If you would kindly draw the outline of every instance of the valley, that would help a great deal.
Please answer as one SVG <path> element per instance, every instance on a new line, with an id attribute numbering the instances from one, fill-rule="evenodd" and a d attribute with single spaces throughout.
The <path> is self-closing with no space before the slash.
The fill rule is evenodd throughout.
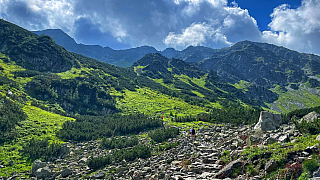
<path id="1" fill-rule="evenodd" d="M 124 50 L 116 50 L 106 47 L 78 44 L 61 30 L 50 30 L 33 33 L 7 21 L 0 19 L 0 179 L 215 179 L 277 179 L 298 179 L 318 177 L 320 163 L 319 150 L 320 116 L 315 115 L 312 122 L 299 120 L 313 111 L 320 113 L 320 92 L 319 71 L 320 57 L 316 55 L 301 53 L 270 44 L 247 41 L 239 42 L 228 48 L 216 49 L 200 46 L 191 46 L 181 51 L 170 48 L 160 51 L 146 46 Z M 254 128 L 260 117 L 260 111 L 268 111 L 281 115 L 280 126 L 275 129 L 264 131 Z M 191 140 L 189 130 L 192 126 L 196 128 L 196 138 Z M 123 63 L 125 67 L 116 66 Z"/>

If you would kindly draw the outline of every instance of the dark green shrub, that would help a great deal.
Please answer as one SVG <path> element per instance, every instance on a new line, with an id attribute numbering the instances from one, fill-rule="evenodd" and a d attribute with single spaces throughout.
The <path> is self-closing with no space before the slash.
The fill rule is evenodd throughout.
<path id="1" fill-rule="evenodd" d="M 91 169 L 96 170 L 106 166 L 112 163 L 112 156 L 110 155 L 105 156 L 91 157 L 90 157 L 87 162 L 88 167 Z"/>
<path id="2" fill-rule="evenodd" d="M 170 138 L 175 138 L 179 133 L 179 129 L 177 128 L 166 128 L 162 129 L 158 129 L 154 131 L 149 133 L 148 136 L 153 140 L 156 142 L 160 143 L 165 141 Z"/>
<path id="3" fill-rule="evenodd" d="M 310 134 L 315 135 L 320 133 L 320 119 L 317 119 L 312 122 L 308 122 L 304 120 L 302 120 L 302 122 L 298 123 L 300 122 L 295 122 L 296 126 L 296 130 L 297 128 L 301 133 L 306 134 Z"/>
<path id="4" fill-rule="evenodd" d="M 137 158 L 147 158 L 151 156 L 151 150 L 148 146 L 142 145 L 138 145 L 140 146 L 134 146 L 133 148 L 129 149 L 125 149 L 114 151 L 111 155 L 94 157 L 89 158 L 89 159 L 87 162 L 88 167 L 89 167 L 94 170 L 96 170 L 104 167 L 108 165 L 113 163 L 115 161 L 119 162 L 120 161 L 124 160 L 128 161 L 132 161 L 136 159 Z"/>
<path id="5" fill-rule="evenodd" d="M 163 121 L 158 118 L 152 118 L 148 116 L 141 114 L 123 115 L 117 114 L 112 115 L 104 116 L 82 116 L 76 117 L 76 121 L 68 121 L 64 123 L 61 130 L 56 135 L 64 140 L 84 141 L 87 140 L 96 140 L 94 139 L 109 137 L 121 135 L 135 134 L 148 129 L 152 129 L 163 126 Z"/>
<path id="6" fill-rule="evenodd" d="M 306 171 L 311 172 L 315 170 L 319 167 L 319 164 L 314 155 L 312 159 L 308 159 L 303 162 L 302 165 L 302 166 Z"/>
<path id="7" fill-rule="evenodd" d="M 40 159 L 49 160 L 50 158 L 57 157 L 59 156 L 59 152 L 62 146 L 58 143 L 54 142 L 50 144 L 48 140 L 38 140 L 33 138 L 23 146 L 22 152 L 26 155 L 31 159 L 33 160 L 36 159 Z"/>
<path id="8" fill-rule="evenodd" d="M 0 143 L 2 143 L 9 140 L 14 138 L 14 134 L 15 135 L 13 131 L 18 122 L 21 121 L 25 120 L 27 116 L 26 115 L 18 104 L 8 99 L 4 98 L 0 98 Z"/>
<path id="9" fill-rule="evenodd" d="M 102 142 L 101 140 L 101 147 L 107 149 L 116 149 L 114 148 L 120 149 L 128 147 L 132 147 L 138 144 L 138 139 L 137 137 L 121 138 L 116 138 L 112 137 L 110 140 L 106 138 L 103 138 Z"/>

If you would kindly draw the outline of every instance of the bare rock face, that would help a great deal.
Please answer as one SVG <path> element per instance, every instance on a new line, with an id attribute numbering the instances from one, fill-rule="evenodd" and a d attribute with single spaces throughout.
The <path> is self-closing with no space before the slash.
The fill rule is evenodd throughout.
<path id="1" fill-rule="evenodd" d="M 261 111 L 259 121 L 255 126 L 254 129 L 258 129 L 260 128 L 264 131 L 275 130 L 280 127 L 281 119 L 281 115 L 279 114 L 273 114 L 267 111 Z"/>

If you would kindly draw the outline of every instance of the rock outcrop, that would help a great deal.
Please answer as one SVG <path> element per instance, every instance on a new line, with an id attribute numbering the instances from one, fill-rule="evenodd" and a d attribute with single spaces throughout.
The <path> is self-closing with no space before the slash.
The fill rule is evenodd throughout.
<path id="1" fill-rule="evenodd" d="M 267 111 L 262 111 L 260 114 L 259 122 L 255 125 L 254 129 L 258 129 L 260 128 L 264 131 L 276 130 L 276 129 L 280 127 L 281 121 L 281 115 L 279 114 L 273 114 Z"/>
<path id="2" fill-rule="evenodd" d="M 318 112 L 312 111 L 314 112 L 311 112 L 301 118 L 299 122 L 301 123 L 303 120 L 308 122 L 312 122 L 317 119 L 320 118 L 320 114 L 316 113 Z"/>

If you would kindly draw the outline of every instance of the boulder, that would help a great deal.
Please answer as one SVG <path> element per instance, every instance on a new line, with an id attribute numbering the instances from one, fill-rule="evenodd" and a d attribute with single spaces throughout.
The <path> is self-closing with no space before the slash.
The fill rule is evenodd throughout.
<path id="1" fill-rule="evenodd" d="M 33 162 L 32 169 L 32 174 L 36 174 L 34 173 L 40 168 L 42 168 L 46 166 L 47 164 L 44 162 L 39 161 L 41 160 L 36 160 Z"/>
<path id="2" fill-rule="evenodd" d="M 102 170 L 100 171 L 99 172 L 94 174 L 93 177 L 96 179 L 103 179 L 105 176 L 106 172 Z"/>
<path id="3" fill-rule="evenodd" d="M 273 172 L 272 171 L 276 170 L 277 166 L 277 164 L 274 159 L 272 159 L 266 163 L 265 170 L 267 173 L 269 172 Z"/>
<path id="4" fill-rule="evenodd" d="M 278 138 L 278 142 L 283 143 L 287 141 L 288 139 L 289 141 L 289 138 L 287 134 L 283 135 L 282 135 Z"/>
<path id="5" fill-rule="evenodd" d="M 86 164 L 86 163 L 88 159 L 85 157 L 84 157 L 80 159 L 78 163 L 81 164 Z"/>
<path id="6" fill-rule="evenodd" d="M 249 146 L 255 145 L 256 144 L 260 142 L 261 141 L 257 138 L 253 136 L 249 136 L 246 140 L 246 144 Z"/>
<path id="7" fill-rule="evenodd" d="M 313 178 L 319 178 L 320 176 L 320 168 L 317 169 L 317 170 L 313 172 Z"/>
<path id="8" fill-rule="evenodd" d="M 40 168 L 35 172 L 35 176 L 39 179 L 45 179 L 49 178 L 52 174 L 51 170 L 47 167 L 42 167 L 44 168 Z"/>
<path id="9" fill-rule="evenodd" d="M 272 144 L 278 141 L 274 138 L 272 137 L 267 138 L 262 144 L 265 145 Z"/>
<path id="10" fill-rule="evenodd" d="M 62 172 L 61 170 L 61 175 L 63 178 L 67 177 L 72 174 L 72 171 L 68 168 L 64 169 Z"/>
<path id="11" fill-rule="evenodd" d="M 62 144 L 62 146 L 59 151 L 59 156 L 62 158 L 64 158 L 69 154 L 70 150 L 66 143 Z"/>
<path id="12" fill-rule="evenodd" d="M 304 116 L 299 120 L 299 124 L 300 123 L 304 120 L 308 122 L 312 122 L 316 119 L 320 118 L 320 114 L 316 113 L 318 112 L 312 111 L 314 112 L 311 112 Z"/>
<path id="13" fill-rule="evenodd" d="M 241 159 L 237 159 L 237 160 L 231 162 L 217 173 L 217 174 L 214 175 L 215 178 L 222 178 L 222 176 L 230 177 L 234 169 L 235 169 L 241 166 L 242 165 L 242 161 Z"/>
<path id="14" fill-rule="evenodd" d="M 281 119 L 281 115 L 279 114 L 273 114 L 267 111 L 261 111 L 259 121 L 255 126 L 254 129 L 260 129 L 260 128 L 264 131 L 276 130 L 276 129 L 280 127 Z"/>
<path id="15" fill-rule="evenodd" d="M 152 171 L 152 168 L 148 167 L 143 167 L 143 171 L 150 172 Z"/>

